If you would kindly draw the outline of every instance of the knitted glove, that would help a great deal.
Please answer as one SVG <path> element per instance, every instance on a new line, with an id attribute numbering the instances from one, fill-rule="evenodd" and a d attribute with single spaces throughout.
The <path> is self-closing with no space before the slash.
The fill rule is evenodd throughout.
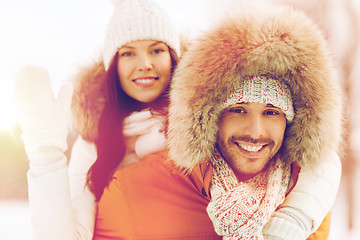
<path id="1" fill-rule="evenodd" d="M 19 123 L 22 129 L 26 153 L 29 155 L 36 153 L 43 148 L 52 149 L 56 148 L 62 152 L 66 151 L 67 147 L 67 142 L 68 128 L 71 114 L 70 109 L 71 100 L 73 89 L 70 84 L 65 84 L 60 91 L 57 99 L 54 98 L 51 87 L 51 82 L 47 71 L 41 67 L 31 66 L 26 66 L 18 72 L 15 82 L 15 86 L 14 101 Z"/>

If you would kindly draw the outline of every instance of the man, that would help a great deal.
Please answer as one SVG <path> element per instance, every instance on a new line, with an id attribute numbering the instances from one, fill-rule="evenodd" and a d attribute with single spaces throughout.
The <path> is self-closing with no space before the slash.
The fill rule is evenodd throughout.
<path id="1" fill-rule="evenodd" d="M 305 239 L 317 229 L 312 239 L 326 239 L 328 232 L 328 218 L 320 225 L 335 198 L 341 171 L 336 154 L 341 134 L 342 102 L 339 85 L 322 35 L 309 19 L 299 12 L 286 8 L 267 8 L 263 9 L 246 9 L 238 14 L 228 16 L 217 26 L 198 39 L 183 56 L 173 80 L 169 120 L 169 151 L 146 157 L 138 163 L 130 165 L 117 171 L 99 203 L 94 239 L 122 238 L 127 239 L 249 239 Z"/>

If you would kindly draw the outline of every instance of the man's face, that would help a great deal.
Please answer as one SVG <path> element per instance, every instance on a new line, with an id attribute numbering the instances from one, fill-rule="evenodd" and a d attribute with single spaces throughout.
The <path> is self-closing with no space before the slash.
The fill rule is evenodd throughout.
<path id="1" fill-rule="evenodd" d="M 267 105 L 259 103 L 242 103 L 231 105 L 223 110 L 221 117 L 218 135 L 218 140 L 217 145 L 220 152 L 225 160 L 229 164 L 240 181 L 244 181 L 253 177 L 263 170 L 269 161 L 277 152 L 281 147 L 286 126 L 286 119 L 283 111 L 269 104 Z"/>

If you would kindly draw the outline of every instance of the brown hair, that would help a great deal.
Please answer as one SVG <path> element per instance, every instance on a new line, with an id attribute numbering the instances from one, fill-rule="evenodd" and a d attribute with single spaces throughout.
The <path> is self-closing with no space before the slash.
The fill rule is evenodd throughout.
<path id="1" fill-rule="evenodd" d="M 98 131 L 98 136 L 96 141 L 97 151 L 97 159 L 88 172 L 87 177 L 87 184 L 95 196 L 97 201 L 101 198 L 104 189 L 110 181 L 114 172 L 125 156 L 126 152 L 126 147 L 123 135 L 123 122 L 125 118 L 135 111 L 139 111 L 147 107 L 152 111 L 163 115 L 167 115 L 167 110 L 169 103 L 169 85 L 165 92 L 153 102 L 149 106 L 132 98 L 124 92 L 120 85 L 120 80 L 117 71 L 118 54 L 117 52 L 105 76 L 106 86 L 106 102 L 102 113 L 99 120 Z M 178 58 L 175 52 L 170 47 L 169 49 L 172 63 L 172 74 L 174 71 L 178 62 Z"/>

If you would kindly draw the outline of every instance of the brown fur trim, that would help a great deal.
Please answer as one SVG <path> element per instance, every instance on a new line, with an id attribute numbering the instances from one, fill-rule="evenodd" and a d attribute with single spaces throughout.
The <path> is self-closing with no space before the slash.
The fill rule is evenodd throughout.
<path id="1" fill-rule="evenodd" d="M 199 162 L 212 155 L 217 137 L 219 116 L 222 110 L 221 104 L 238 81 L 243 81 L 244 77 L 268 74 L 284 79 L 292 91 L 294 107 L 296 114 L 292 124 L 287 127 L 283 145 L 285 159 L 290 162 L 295 161 L 302 167 L 311 167 L 321 161 L 328 152 L 337 150 L 341 137 L 342 113 L 342 105 L 341 88 L 332 64 L 326 42 L 320 31 L 309 18 L 302 13 L 287 7 L 260 9 L 245 9 L 237 14 L 229 15 L 216 27 L 206 33 L 193 44 L 184 55 L 173 78 L 169 122 L 169 143 L 171 158 L 181 167 L 190 170 Z"/>
<path id="2" fill-rule="evenodd" d="M 74 90 L 72 102 L 72 110 L 74 126 L 75 128 L 84 139 L 94 143 L 98 135 L 98 125 L 99 119 L 104 107 L 105 103 L 105 71 L 103 63 L 101 60 L 95 62 L 89 66 L 85 67 L 79 71 L 74 80 Z"/>

